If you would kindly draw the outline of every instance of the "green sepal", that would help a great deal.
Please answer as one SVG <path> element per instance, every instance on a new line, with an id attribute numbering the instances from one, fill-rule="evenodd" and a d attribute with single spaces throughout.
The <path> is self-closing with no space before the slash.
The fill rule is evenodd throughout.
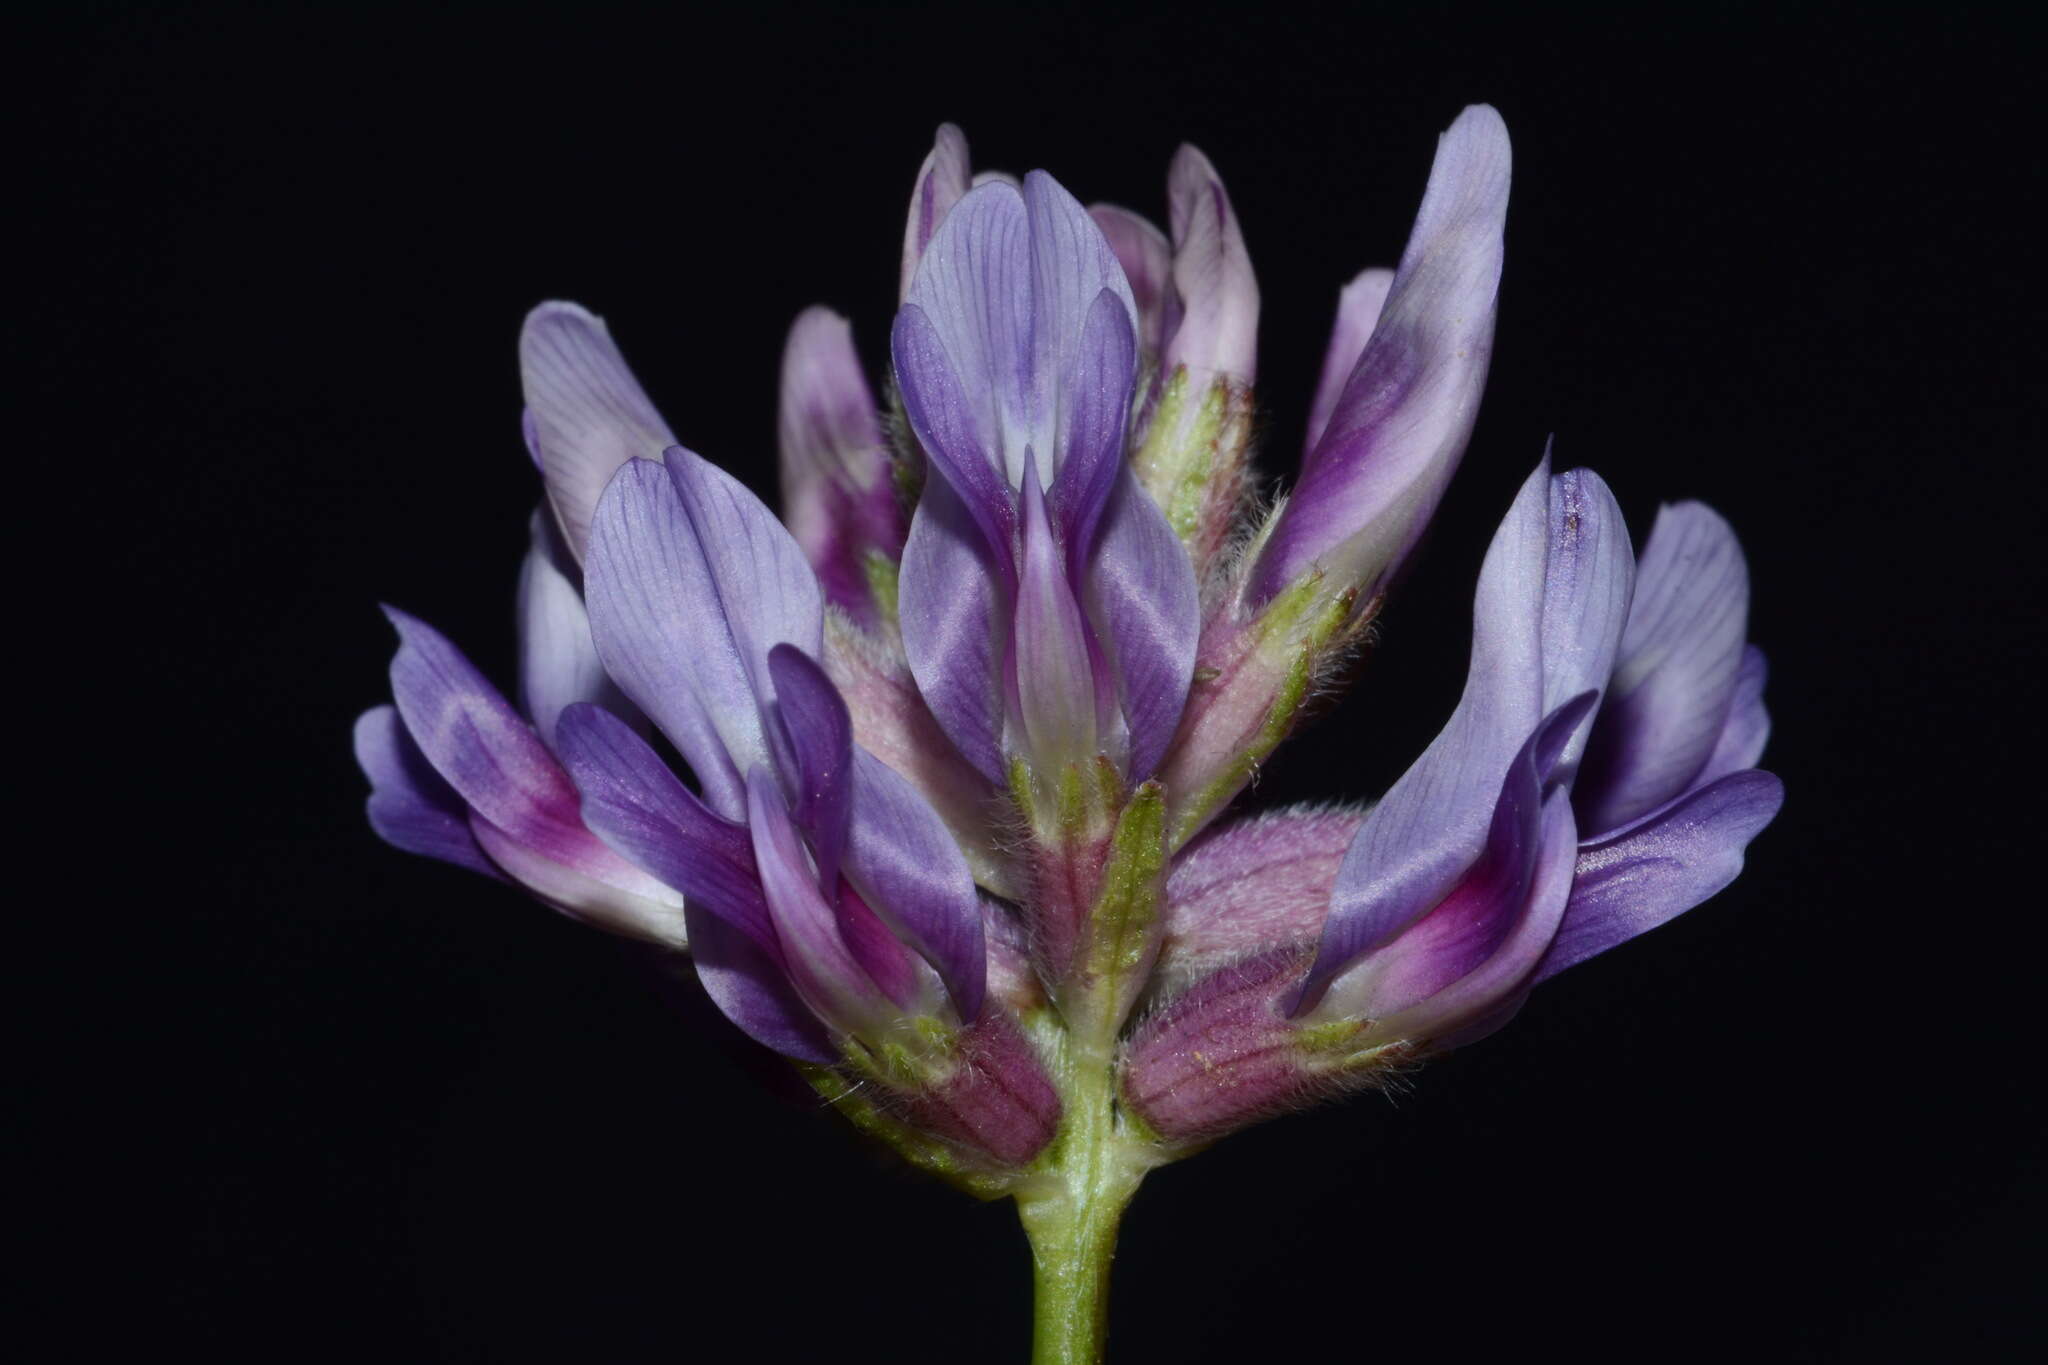
<path id="1" fill-rule="evenodd" d="M 1109 845 L 1098 892 L 1087 921 L 1087 939 L 1082 958 L 1083 988 L 1098 1017 L 1093 1021 L 1106 1037 L 1114 1036 L 1142 986 L 1158 948 L 1163 926 L 1164 881 L 1167 863 L 1165 799 L 1163 786 L 1155 780 L 1142 784 L 1122 810 Z"/>
<path id="2" fill-rule="evenodd" d="M 884 624 L 892 631 L 898 627 L 898 594 L 899 566 L 896 560 L 880 550 L 869 549 L 862 557 L 860 565 L 868 591 Z"/>
<path id="3" fill-rule="evenodd" d="M 1171 847 L 1176 850 L 1208 823 L 1210 817 L 1249 782 L 1259 766 L 1294 728 L 1328 659 L 1355 639 L 1369 621 L 1372 612 L 1356 613 L 1356 589 L 1329 596 L 1322 594 L 1323 575 L 1317 570 L 1305 576 L 1267 604 L 1250 627 L 1257 635 L 1250 649 L 1285 667 L 1258 729 L 1233 760 L 1183 804 L 1178 802 Z"/>
<path id="4" fill-rule="evenodd" d="M 1190 376 L 1185 366 L 1177 367 L 1164 386 L 1143 443 L 1132 460 L 1140 478 L 1166 515 L 1170 525 L 1183 540 L 1190 540 L 1200 529 L 1205 492 L 1215 470 L 1228 395 L 1226 382 L 1218 380 L 1198 395 L 1190 395 Z"/>
<path id="5" fill-rule="evenodd" d="M 1105 836 L 1122 797 L 1123 778 L 1110 757 L 1098 754 L 1092 760 L 1066 763 L 1050 775 L 1033 768 L 1022 755 L 1011 756 L 1007 770 L 1009 795 L 1039 844 L 1049 848 L 1074 848 Z"/>

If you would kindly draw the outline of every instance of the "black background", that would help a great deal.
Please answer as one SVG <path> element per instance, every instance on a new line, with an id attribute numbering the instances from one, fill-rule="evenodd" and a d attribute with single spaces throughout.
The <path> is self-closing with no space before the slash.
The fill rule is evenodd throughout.
<path id="1" fill-rule="evenodd" d="M 681 437 L 768 492 L 779 344 L 799 307 L 832 303 L 879 367 L 909 181 L 941 118 L 965 125 L 979 166 L 1050 167 L 1075 193 L 1162 214 L 1165 161 L 1184 137 L 1207 150 L 1229 182 L 1264 290 L 1260 392 L 1269 475 L 1291 469 L 1337 286 L 1399 254 L 1438 133 L 1468 101 L 1502 108 L 1517 156 L 1498 347 L 1478 433 L 1432 538 L 1351 698 L 1267 770 L 1258 799 L 1360 798 L 1394 778 L 1447 714 L 1462 675 L 1478 552 L 1545 440 L 1608 477 L 1641 535 L 1660 498 L 1707 498 L 1746 539 L 1788 803 L 1735 888 L 1676 924 L 1546 986 L 1510 1031 L 1420 1073 L 1413 1089 L 1267 1125 L 1151 1179 L 1130 1214 L 1118 1266 L 1113 1340 L 1124 1361 L 1469 1358 L 1556 1348 L 1583 1359 L 2002 1360 L 2039 1335 L 2039 981 L 2023 946 L 2040 912 L 2036 819 L 2039 353 L 2021 283 L 2038 235 L 2022 198 L 2039 179 L 2020 38 L 1959 10 L 1900 23 L 1856 8 L 1718 9 L 1677 22 L 1621 7 L 1516 18 L 1464 7 L 1132 12 L 559 10 L 353 7 L 74 9 L 30 22 L 18 51 L 36 95 L 15 157 L 37 246 L 14 261 L 30 310 L 17 467 L 52 484 L 17 515 L 59 611 L 41 705 L 85 712 L 47 783 L 68 834 L 93 836 L 43 920 L 83 931 L 93 975 L 34 1044 L 79 1094 L 56 1103 L 63 1210 L 47 1261 L 92 1307 L 67 1321 L 85 1355 L 123 1333 L 232 1360 L 1022 1360 L 1028 1257 L 1007 1205 L 975 1205 L 856 1145 L 679 981 L 495 885 L 384 849 L 363 826 L 348 723 L 385 696 L 383 599 L 433 620 L 499 678 L 510 676 L 512 584 L 536 487 L 517 435 L 516 327 L 533 301 L 569 296 L 602 313 Z"/>

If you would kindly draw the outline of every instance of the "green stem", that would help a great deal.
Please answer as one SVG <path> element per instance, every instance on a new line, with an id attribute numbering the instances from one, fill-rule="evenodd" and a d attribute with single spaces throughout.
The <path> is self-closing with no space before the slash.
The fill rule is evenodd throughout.
<path id="1" fill-rule="evenodd" d="M 1120 1218 L 1137 1183 L 1133 1180 L 1126 1189 L 1100 1191 L 1076 1200 L 1064 1196 L 1019 1205 L 1033 1252 L 1035 1294 L 1032 1365 L 1098 1365 L 1102 1362 L 1107 1333 L 1110 1274 Z"/>
<path id="2" fill-rule="evenodd" d="M 1107 1333 L 1109 1278 L 1121 1216 L 1149 1167 L 1120 1128 L 1114 1101 L 1113 1059 L 1109 1048 L 1081 1051 L 1065 1074 L 1066 1122 L 1050 1174 L 1057 1183 L 1039 1195 L 1018 1197 L 1019 1213 L 1033 1252 L 1035 1295 L 1032 1365 L 1101 1365 Z"/>

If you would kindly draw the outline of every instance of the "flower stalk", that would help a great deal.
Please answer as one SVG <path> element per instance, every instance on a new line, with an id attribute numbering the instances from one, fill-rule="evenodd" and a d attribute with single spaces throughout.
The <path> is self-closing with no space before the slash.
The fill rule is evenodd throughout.
<path id="1" fill-rule="evenodd" d="M 1110 1275 L 1121 1218 L 1143 1176 L 1144 1167 L 1134 1162 L 1115 1131 L 1118 1122 L 1110 1102 L 1109 1070 L 1101 1066 L 1089 1079 L 1094 1101 L 1069 1109 L 1072 1125 L 1060 1145 L 1061 1161 L 1053 1191 L 1035 1198 L 1018 1197 L 1019 1211 L 1034 1257 L 1033 1365 L 1095 1365 L 1102 1360 L 1107 1334 Z M 1069 1092 L 1069 1102 L 1082 1098 Z"/>

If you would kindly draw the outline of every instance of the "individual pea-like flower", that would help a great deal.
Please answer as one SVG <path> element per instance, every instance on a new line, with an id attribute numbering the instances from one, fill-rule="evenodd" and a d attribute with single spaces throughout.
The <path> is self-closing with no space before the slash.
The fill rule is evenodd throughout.
<path id="1" fill-rule="evenodd" d="M 1729 883 L 1783 795 L 1758 763 L 1767 733 L 1762 655 L 1747 641 L 1748 571 L 1732 530 L 1698 503 L 1665 507 L 1638 556 L 1599 476 L 1542 462 L 1520 489 L 1481 566 L 1467 687 L 1442 732 L 1378 803 L 1224 817 L 1315 692 L 1331 690 L 1408 561 L 1466 448 L 1490 356 L 1511 167 L 1506 131 L 1491 108 L 1473 107 L 1445 132 L 1399 265 L 1364 272 L 1342 290 L 1293 493 L 1263 513 L 1249 491 L 1259 293 L 1244 232 L 1215 165 L 1183 146 L 1168 167 L 1166 229 L 1119 205 L 1085 207 L 1047 173 L 974 172 L 961 130 L 943 126 L 911 189 L 886 387 L 869 383 L 848 320 L 820 306 L 798 316 L 785 346 L 777 430 L 783 517 L 674 437 L 595 318 L 571 304 L 536 309 L 521 339 L 528 444 L 547 494 L 521 584 L 521 707 L 515 709 L 439 634 L 399 612 L 394 699 L 358 722 L 373 827 L 393 844 L 505 877 L 564 911 L 684 954 L 718 1007 L 875 1138 L 978 1195 L 1015 1197 L 1040 1269 L 1039 1359 L 1099 1359 L 1108 1258 L 1120 1212 L 1144 1173 L 1259 1119 L 1352 1089 L 1500 1028 L 1541 982 L 1696 905 Z"/>
<path id="2" fill-rule="evenodd" d="M 1479 581 L 1472 662 L 1465 692 L 1444 731 L 1365 817 L 1282 816 L 1220 831 L 1199 854 L 1200 882 L 1169 903 L 1168 917 L 1217 966 L 1178 991 L 1127 1043 L 1125 1098 L 1168 1144 L 1205 1140 L 1253 1119 L 1377 1077 L 1415 1054 L 1473 1041 L 1505 1023 L 1539 982 L 1697 905 L 1736 877 L 1745 845 L 1778 811 L 1781 783 L 1754 767 L 1767 735 L 1761 652 L 1746 643 L 1747 570 L 1727 523 L 1698 503 L 1664 508 L 1638 565 L 1610 492 L 1590 470 L 1551 476 L 1547 459 L 1529 479 L 1494 539 Z M 1264 899 L 1265 914 L 1233 913 L 1229 900 Z"/>
<path id="3" fill-rule="evenodd" d="M 619 355 L 602 322 L 574 305 L 547 304 L 528 316 L 520 341 L 529 453 L 542 473 L 548 504 L 531 519 L 531 546 L 519 579 L 520 710 L 515 710 L 452 643 L 423 621 L 387 607 L 402 643 L 390 670 L 395 703 L 361 715 L 354 734 L 357 759 L 374 786 L 367 810 L 373 829 L 397 847 L 514 880 L 553 907 L 608 929 L 674 947 L 685 945 L 682 895 L 614 853 L 581 822 L 579 796 L 559 758 L 558 721 L 565 707 L 595 703 L 639 722 L 598 661 L 579 584 L 596 496 L 616 469 L 636 455 L 658 456 L 672 438 Z"/>

